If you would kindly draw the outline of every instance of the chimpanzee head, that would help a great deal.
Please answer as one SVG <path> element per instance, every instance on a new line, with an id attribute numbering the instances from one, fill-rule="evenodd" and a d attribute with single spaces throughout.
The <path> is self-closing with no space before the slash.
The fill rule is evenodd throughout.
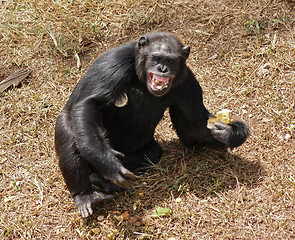
<path id="1" fill-rule="evenodd" d="M 173 87 L 177 86 L 185 78 L 186 72 L 186 60 L 189 56 L 190 50 L 189 46 L 184 47 L 180 41 L 172 35 L 167 33 L 150 33 L 140 38 L 135 49 L 136 61 L 136 72 L 141 82 L 146 85 L 149 91 L 156 96 L 162 96 L 168 92 Z"/>

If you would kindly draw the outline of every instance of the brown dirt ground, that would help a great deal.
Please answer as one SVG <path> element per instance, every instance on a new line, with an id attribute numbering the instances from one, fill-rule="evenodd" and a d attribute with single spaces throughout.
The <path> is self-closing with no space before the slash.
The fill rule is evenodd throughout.
<path id="1" fill-rule="evenodd" d="M 20 86 L 6 90 L 0 96 L 0 237 L 6 239 L 254 239 L 295 239 L 295 45 L 295 2 L 290 0 L 255 0 L 251 1 L 231 0 L 171 1 L 167 0 L 149 1 L 108 1 L 60 1 L 0 0 L 0 80 L 4 79 L 18 69 L 30 68 L 32 73 Z M 173 129 L 167 112 L 157 128 L 155 135 L 164 147 L 164 155 L 161 162 L 142 177 L 130 192 L 118 194 L 113 201 L 95 207 L 95 213 L 88 219 L 81 219 L 75 208 L 59 171 L 53 143 L 55 120 L 77 82 L 98 55 L 108 49 L 140 36 L 147 31 L 171 31 L 192 48 L 189 64 L 203 88 L 205 104 L 212 113 L 226 107 L 232 109 L 235 116 L 250 124 L 251 135 L 245 144 L 237 149 L 223 152 L 206 149 L 187 149 L 181 145 Z M 172 209 L 171 215 L 158 218 L 151 217 L 156 206 Z M 79 57 L 82 67 L 78 69 L 75 55 Z"/>

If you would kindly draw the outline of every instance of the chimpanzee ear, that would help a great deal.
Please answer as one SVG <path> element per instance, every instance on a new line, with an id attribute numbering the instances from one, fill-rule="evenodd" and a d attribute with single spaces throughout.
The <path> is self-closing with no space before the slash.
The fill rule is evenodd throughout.
<path id="1" fill-rule="evenodd" d="M 143 36 L 139 39 L 138 44 L 138 49 L 141 50 L 142 50 L 147 44 L 148 46 L 149 40 L 146 36 Z"/>
<path id="2" fill-rule="evenodd" d="M 187 57 L 188 59 L 190 52 L 190 46 L 186 46 L 182 48 L 183 53 L 186 59 Z"/>

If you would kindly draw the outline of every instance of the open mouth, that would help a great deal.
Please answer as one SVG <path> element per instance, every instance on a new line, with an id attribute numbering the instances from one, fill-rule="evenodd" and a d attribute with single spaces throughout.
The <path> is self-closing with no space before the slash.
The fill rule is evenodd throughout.
<path id="1" fill-rule="evenodd" d="M 150 72 L 148 74 L 148 83 L 150 88 L 155 94 L 160 95 L 161 95 L 166 92 L 169 88 L 170 84 L 172 80 L 172 78 L 160 76 Z"/>

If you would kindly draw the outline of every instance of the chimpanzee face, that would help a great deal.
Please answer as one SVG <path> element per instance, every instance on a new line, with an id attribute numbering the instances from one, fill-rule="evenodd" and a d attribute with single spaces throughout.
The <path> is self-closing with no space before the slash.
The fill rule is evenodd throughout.
<path id="1" fill-rule="evenodd" d="M 169 37 L 156 39 L 149 39 L 147 36 L 141 37 L 138 43 L 137 66 L 137 72 L 139 75 L 140 80 L 144 80 L 147 87 L 150 92 L 154 95 L 158 96 L 162 96 L 166 94 L 174 85 L 177 85 L 177 81 L 181 81 L 181 74 L 185 66 L 185 62 L 189 54 L 189 47 L 183 47 L 181 43 L 170 34 Z"/>
<path id="2" fill-rule="evenodd" d="M 179 59 L 171 50 L 167 43 L 159 43 L 152 46 L 153 50 L 147 59 L 146 64 L 147 70 L 146 68 L 147 74 L 147 85 L 150 91 L 156 95 L 162 95 L 166 93 L 170 88 L 178 70 L 179 63 Z"/>

